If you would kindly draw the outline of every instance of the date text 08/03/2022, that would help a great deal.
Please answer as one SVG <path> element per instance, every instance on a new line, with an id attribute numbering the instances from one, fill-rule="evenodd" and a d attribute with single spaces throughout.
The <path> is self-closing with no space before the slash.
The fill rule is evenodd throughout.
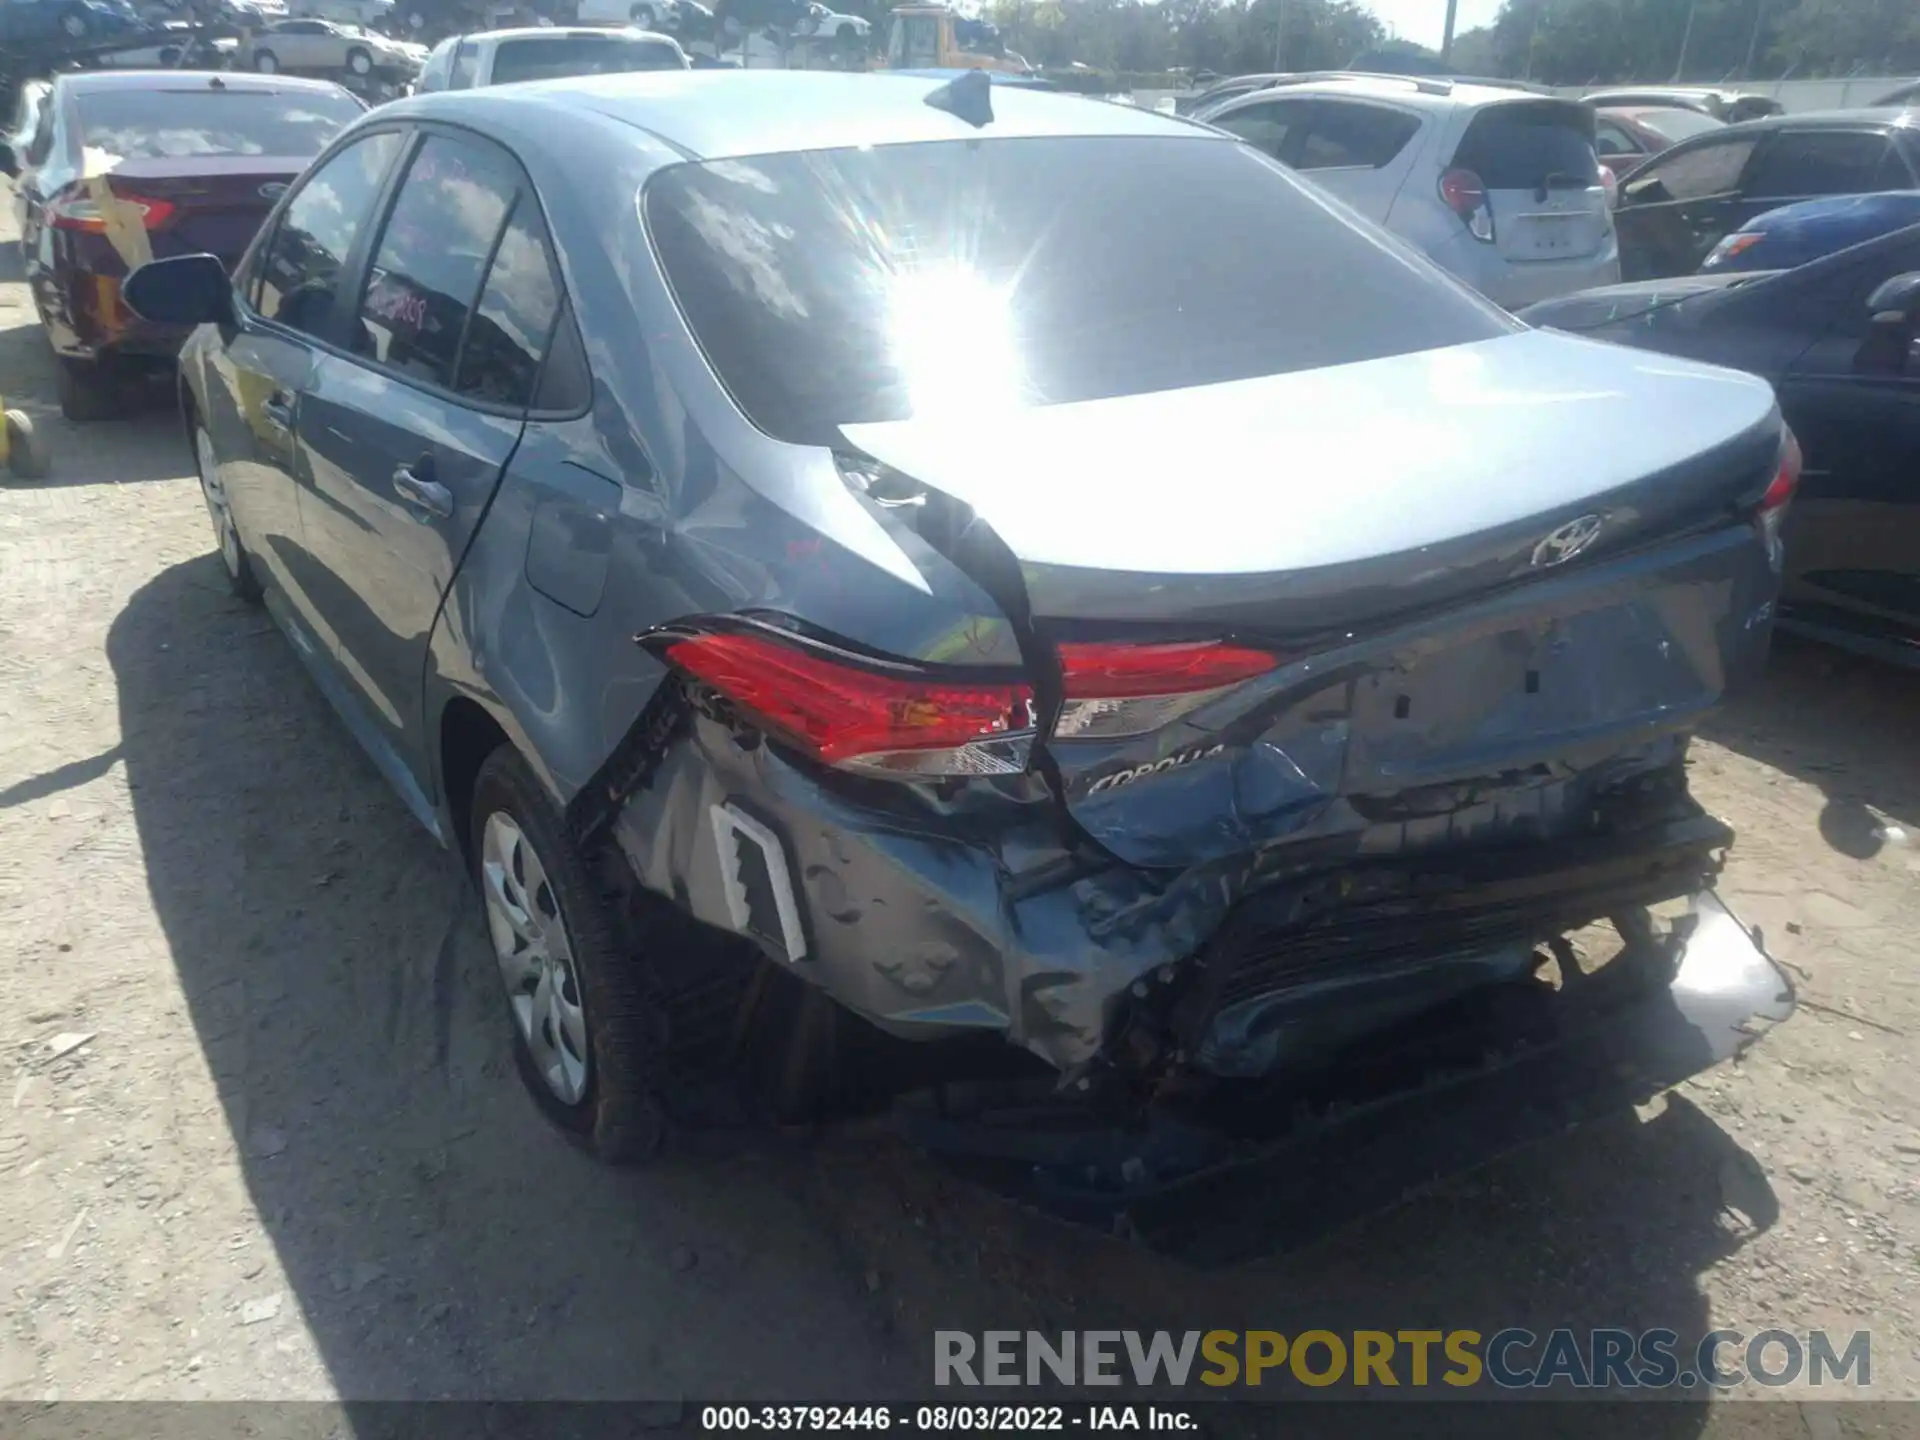
<path id="1" fill-rule="evenodd" d="M 1047 1432 L 1118 1430 L 1182 1432 L 1198 1430 L 1198 1422 L 1189 1410 L 1158 1405 L 1037 1404 L 1033 1405 L 953 1404 L 905 1406 L 875 1405 L 717 1405 L 701 1407 L 700 1428 L 704 1432 L 876 1430 L 927 1433 L 958 1431 Z"/>

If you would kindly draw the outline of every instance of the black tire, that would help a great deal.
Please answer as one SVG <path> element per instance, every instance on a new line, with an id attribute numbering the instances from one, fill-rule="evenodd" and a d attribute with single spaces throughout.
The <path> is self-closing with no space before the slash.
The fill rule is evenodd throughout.
<path id="1" fill-rule="evenodd" d="M 186 410 L 191 448 L 199 481 L 230 592 L 236 598 L 249 605 L 257 606 L 263 603 L 263 591 L 251 562 L 251 557 L 239 535 L 217 475 L 209 484 L 208 467 L 215 464 L 210 437 L 206 439 L 203 454 L 202 443 L 206 430 L 190 402 Z"/>
<path id="2" fill-rule="evenodd" d="M 562 817 L 524 760 L 509 746 L 500 746 L 482 763 L 472 791 L 468 843 L 470 873 L 486 909 L 485 840 L 489 819 L 502 814 L 513 823 L 545 872 L 552 909 L 537 895 L 530 898 L 564 927 L 586 1035 L 586 1084 L 577 1102 L 568 1103 L 547 1083 L 510 1004 L 508 1012 L 521 1079 L 538 1107 L 562 1132 L 608 1164 L 633 1164 L 656 1156 L 666 1142 L 668 1126 L 660 1081 L 669 1039 L 665 1017 L 650 995 L 646 960 L 623 942 L 616 912 L 594 879 L 593 866 L 567 836 Z"/>
<path id="3" fill-rule="evenodd" d="M 633 24 L 642 28 L 650 29 L 654 28 L 655 18 L 654 6 L 647 4 L 635 4 L 630 10 L 629 18 Z"/>
<path id="4" fill-rule="evenodd" d="M 85 423 L 112 418 L 118 411 L 119 388 L 111 374 L 96 362 L 68 359 L 63 357 L 56 360 L 56 388 L 62 414 L 70 421 Z"/>
<path id="5" fill-rule="evenodd" d="M 371 53 L 364 49 L 356 47 L 348 52 L 346 58 L 346 67 L 350 73 L 360 77 L 370 76 L 374 68 Z"/>
<path id="6" fill-rule="evenodd" d="M 252 60 L 253 69 L 257 72 L 271 74 L 279 72 L 280 67 L 276 56 L 271 50 L 259 50 L 254 53 Z"/>

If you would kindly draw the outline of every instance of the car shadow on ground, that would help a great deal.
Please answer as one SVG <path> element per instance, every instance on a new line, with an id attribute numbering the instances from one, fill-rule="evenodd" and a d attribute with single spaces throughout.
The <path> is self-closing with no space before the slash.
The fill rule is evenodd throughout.
<path id="1" fill-rule="evenodd" d="M 1777 635 L 1766 674 L 1700 727 L 1705 738 L 1818 788 L 1826 798 L 1819 819 L 1820 834 L 1836 850 L 1855 859 L 1870 859 L 1890 842 L 1889 824 L 1904 832 L 1909 843 L 1920 843 L 1920 750 L 1912 742 L 1916 722 L 1920 722 L 1920 673 L 1788 635 Z"/>
<path id="2" fill-rule="evenodd" d="M 544 1127 L 515 1081 L 490 961 L 464 882 L 359 754 L 263 614 L 225 596 L 211 555 L 168 568 L 134 594 L 110 631 L 126 769 L 152 897 L 253 1198 L 335 1390 L 344 1398 L 841 1398 L 926 1394 L 935 1328 L 1333 1329 L 1672 1328 L 1688 1343 L 1708 1326 L 1697 1278 L 1774 1221 L 1774 1198 L 1756 1164 L 1701 1111 L 1675 1097 L 1647 1121 L 1626 1113 L 1445 1184 L 1299 1255 L 1194 1273 L 994 1200 L 872 1131 L 777 1140 L 629 1174 L 603 1171 Z M 1635 1427 L 1660 1437 L 1697 1434 L 1704 1406 L 1662 1405 Z"/>

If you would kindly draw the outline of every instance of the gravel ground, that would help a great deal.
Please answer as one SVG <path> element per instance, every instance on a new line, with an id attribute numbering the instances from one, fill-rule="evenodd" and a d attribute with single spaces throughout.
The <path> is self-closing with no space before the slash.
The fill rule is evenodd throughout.
<path id="1" fill-rule="evenodd" d="M 514 1080 L 483 941 L 454 867 L 407 818 L 261 615 L 227 598 L 179 431 L 163 407 L 80 429 L 53 410 L 50 361 L 9 244 L 0 254 L 0 393 L 37 417 L 56 455 L 49 481 L 0 485 L 0 923 L 10 940 L 0 990 L 0 1398 L 767 1397 L 909 1394 L 927 1383 L 932 1328 L 1629 1326 L 1872 1329 L 1875 1395 L 1920 1397 L 1920 1095 L 1910 1081 L 1920 997 L 1909 945 L 1920 927 L 1919 679 L 1783 642 L 1768 682 L 1713 722 L 1693 766 L 1697 790 L 1741 835 L 1723 893 L 1797 976 L 1803 1009 L 1748 1056 L 1654 1102 L 1455 1181 L 1295 1256 L 1199 1275 L 1035 1219 L 949 1181 L 888 1140 L 846 1135 L 767 1143 L 635 1174 L 602 1172 L 546 1130 Z M 1868 1413 L 1685 1401 L 1659 1407 L 1654 1433 L 1813 1437 L 1868 1430 Z"/>

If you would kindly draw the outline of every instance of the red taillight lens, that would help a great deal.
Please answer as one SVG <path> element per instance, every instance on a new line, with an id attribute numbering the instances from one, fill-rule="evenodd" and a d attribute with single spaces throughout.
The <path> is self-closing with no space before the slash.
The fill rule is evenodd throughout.
<path id="1" fill-rule="evenodd" d="M 720 692 L 750 721 L 820 762 L 901 778 L 1018 773 L 1025 769 L 1031 734 L 1031 689 L 1018 683 L 976 683 L 945 677 L 933 678 L 904 667 L 894 673 L 864 665 L 853 657 L 753 633 L 699 633 L 672 640 L 660 652 L 669 663 Z"/>
<path id="2" fill-rule="evenodd" d="M 1789 428 L 1783 431 L 1781 457 L 1776 474 L 1759 501 L 1758 510 L 1761 515 L 1778 512 L 1790 502 L 1796 492 L 1803 465 L 1802 453 L 1797 440 Z"/>
<path id="3" fill-rule="evenodd" d="M 91 195 L 83 192 L 74 192 L 55 200 L 48 206 L 48 223 L 55 228 L 90 233 L 105 233 L 106 222 L 99 206 Z M 133 207 L 139 214 L 144 227 L 149 230 L 156 229 L 171 216 L 175 208 L 172 202 L 139 196 L 115 194 L 113 198 L 122 204 Z"/>
<path id="4" fill-rule="evenodd" d="M 1790 429 L 1783 429 L 1780 461 L 1775 475 L 1762 495 L 1756 508 L 1755 518 L 1771 561 L 1777 569 L 1784 559 L 1781 532 L 1787 509 L 1797 489 L 1802 469 L 1802 454 L 1796 438 Z"/>
<path id="5" fill-rule="evenodd" d="M 1220 692 L 1273 669 L 1279 661 L 1272 653 L 1217 640 L 1148 644 L 1102 643 L 1063 643 L 1057 647 L 1062 669 L 1064 700 L 1053 734 L 1060 739 L 1104 739 L 1147 733 L 1196 708 Z"/>
<path id="6" fill-rule="evenodd" d="M 1439 183 L 1439 192 L 1443 200 L 1460 218 L 1476 239 L 1490 243 L 1495 239 L 1493 218 L 1484 184 L 1476 173 L 1463 169 L 1455 169 L 1444 172 Z"/>

